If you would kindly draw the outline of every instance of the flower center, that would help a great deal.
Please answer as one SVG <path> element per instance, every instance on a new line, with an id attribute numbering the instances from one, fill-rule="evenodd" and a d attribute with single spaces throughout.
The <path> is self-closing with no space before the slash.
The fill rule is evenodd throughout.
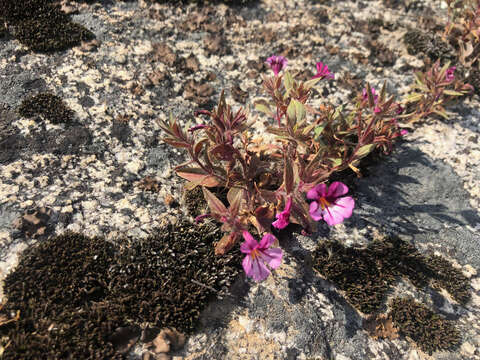
<path id="1" fill-rule="evenodd" d="M 250 255 L 252 258 L 252 260 L 255 260 L 256 256 L 257 258 L 259 254 L 258 255 L 258 251 L 259 250 L 255 249 L 251 251 Z"/>
<path id="2" fill-rule="evenodd" d="M 327 201 L 325 197 L 321 197 L 319 200 L 320 205 L 323 211 L 324 209 L 332 205 L 331 204 L 331 203 Z"/>

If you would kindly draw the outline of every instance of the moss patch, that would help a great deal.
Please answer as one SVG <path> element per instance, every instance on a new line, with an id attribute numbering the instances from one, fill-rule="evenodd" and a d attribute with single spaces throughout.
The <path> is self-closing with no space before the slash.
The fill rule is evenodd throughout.
<path id="1" fill-rule="evenodd" d="M 39 115 L 43 117 L 51 122 L 56 124 L 61 123 L 70 123 L 73 118 L 73 111 L 67 107 L 65 103 L 58 97 L 49 93 L 42 93 L 25 99 L 19 107 L 18 111 L 21 116 L 30 118 Z"/>
<path id="2" fill-rule="evenodd" d="M 194 218 L 200 215 L 204 214 L 208 212 L 208 206 L 204 198 L 201 186 L 198 186 L 191 190 L 184 190 L 183 198 L 187 209 L 190 216 L 194 217 Z"/>
<path id="3" fill-rule="evenodd" d="M 216 229 L 205 226 L 198 227 L 185 223 L 174 226 L 170 225 L 153 237 L 117 247 L 100 238 L 88 238 L 78 234 L 68 233 L 37 244 L 23 253 L 18 266 L 5 280 L 4 292 L 8 300 L 3 311 L 6 315 L 20 310 L 20 319 L 0 329 L 0 336 L 7 336 L 11 342 L 6 349 L 2 359 L 73 358 L 77 359 L 98 358 L 104 359 L 125 358 L 126 355 L 117 351 L 115 336 L 120 329 L 146 323 L 159 327 L 174 327 L 186 334 L 194 330 L 201 311 L 215 296 L 227 292 L 230 283 L 237 276 L 240 266 L 238 249 L 221 258 L 214 255 L 213 243 L 221 238 L 221 233 Z"/>
<path id="4" fill-rule="evenodd" d="M 390 305 L 391 309 L 390 315 L 396 328 L 399 330 L 402 335 L 407 336 L 416 342 L 421 349 L 431 355 L 434 351 L 441 350 L 453 350 L 459 346 L 461 339 L 460 333 L 456 328 L 451 321 L 446 320 L 423 305 L 410 298 L 394 298 Z"/>
<path id="5" fill-rule="evenodd" d="M 456 59 L 455 50 L 450 45 L 443 41 L 438 37 L 415 29 L 411 29 L 404 34 L 403 40 L 407 48 L 408 54 L 414 55 L 422 52 L 434 61 L 439 59 L 443 63 L 449 61 L 454 62 Z"/>
<path id="6" fill-rule="evenodd" d="M 67 49 L 79 44 L 83 41 L 89 40 L 95 38 L 94 34 L 82 26 L 78 24 L 71 22 L 69 16 L 61 10 L 60 6 L 56 0 L 29 0 L 23 1 L 5 0 L 0 3 L 0 13 L 4 14 L 7 23 L 14 28 L 13 35 L 23 44 L 35 51 L 42 52 L 49 52 Z"/>
<path id="7" fill-rule="evenodd" d="M 410 280 L 415 286 L 422 288 L 428 285 L 447 290 L 455 300 L 463 304 L 470 299 L 470 282 L 459 270 L 454 268 L 449 262 L 437 256 L 422 256 L 413 245 L 407 243 L 396 237 L 391 237 L 384 240 L 377 240 L 371 243 L 367 248 L 361 249 L 344 247 L 336 242 L 327 242 L 318 246 L 314 253 L 314 268 L 329 280 L 336 284 L 341 290 L 345 291 L 347 300 L 360 311 L 367 314 L 379 311 L 384 303 L 388 291 L 393 285 L 397 277 L 404 277 Z"/>

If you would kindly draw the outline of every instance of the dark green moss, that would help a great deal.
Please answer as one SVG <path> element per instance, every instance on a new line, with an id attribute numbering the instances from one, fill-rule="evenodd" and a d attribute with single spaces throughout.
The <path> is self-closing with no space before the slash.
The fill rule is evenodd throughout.
<path id="1" fill-rule="evenodd" d="M 78 24 L 71 22 L 69 16 L 62 11 L 58 2 L 53 0 L 28 0 L 24 1 L 6 0 L 0 1 L 0 13 L 4 14 L 6 21 L 14 27 L 13 35 L 23 44 L 35 51 L 42 52 L 49 52 L 67 49 L 79 44 L 83 41 L 92 39 L 96 36 L 89 30 Z"/>
<path id="2" fill-rule="evenodd" d="M 19 115 L 30 118 L 40 115 L 49 121 L 56 124 L 61 123 L 68 123 L 72 122 L 74 112 L 66 106 L 66 104 L 58 97 L 49 93 L 42 93 L 25 99 L 18 108 Z"/>
<path id="3" fill-rule="evenodd" d="M 407 336 L 414 340 L 421 349 L 431 355 L 434 351 L 441 350 L 453 350 L 459 347 L 461 339 L 460 333 L 453 324 L 452 322 L 446 320 L 423 305 L 410 298 L 394 298 L 390 305 L 391 310 L 389 316 L 392 318 L 394 325 L 402 335 Z"/>
<path id="4" fill-rule="evenodd" d="M 313 255 L 314 259 L 314 268 L 345 292 L 347 300 L 355 307 L 363 313 L 372 313 L 380 310 L 384 303 L 388 291 L 399 276 L 410 280 L 416 287 L 423 288 L 429 285 L 447 290 L 455 300 L 464 305 L 471 297 L 469 280 L 460 271 L 456 269 L 447 261 L 437 256 L 426 257 L 420 254 L 413 245 L 407 243 L 396 237 L 391 237 L 381 241 L 374 241 L 365 249 L 347 248 L 335 242 L 327 242 L 318 246 Z"/>
<path id="5" fill-rule="evenodd" d="M 213 244 L 222 237 L 218 229 L 205 226 L 196 227 L 190 224 L 182 223 L 164 228 L 151 238 L 130 243 L 123 241 L 118 247 L 100 238 L 90 238 L 77 234 L 68 233 L 37 244 L 23 253 L 16 270 L 6 277 L 4 289 L 7 300 L 3 314 L 20 311 L 20 319 L 10 326 L 0 327 L 0 337 L 7 336 L 11 342 L 1 360 L 20 359 L 107 359 L 126 358 L 112 343 L 119 328 L 147 323 L 159 328 L 172 327 L 189 334 L 195 328 L 200 313 L 212 299 L 227 292 L 231 282 L 238 274 L 241 259 L 238 249 L 223 257 L 215 256 Z"/>

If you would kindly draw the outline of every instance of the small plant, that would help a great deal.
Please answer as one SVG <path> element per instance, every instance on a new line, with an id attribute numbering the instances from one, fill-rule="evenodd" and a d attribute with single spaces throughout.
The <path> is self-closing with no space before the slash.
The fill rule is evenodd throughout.
<path id="1" fill-rule="evenodd" d="M 440 115 L 444 118 L 448 118 L 446 113 L 445 106 L 455 102 L 458 98 L 466 95 L 472 92 L 473 88 L 470 84 L 465 84 L 462 80 L 456 79 L 455 74 L 456 66 L 450 67 L 449 62 L 440 68 L 440 63 L 438 60 L 427 72 L 415 72 L 415 78 L 416 82 L 412 86 L 413 92 L 409 94 L 405 102 L 414 110 L 410 113 L 402 115 L 403 118 L 408 118 L 410 122 L 418 121 L 434 114 Z"/>
<path id="2" fill-rule="evenodd" d="M 254 107 L 271 118 L 271 123 L 266 129 L 272 138 L 254 137 L 250 128 L 256 119 L 250 120 L 246 111 L 241 108 L 234 112 L 226 102 L 223 91 L 217 107 L 211 111 L 198 111 L 196 115 L 206 116 L 208 121 L 183 130 L 171 115 L 169 121 L 160 121 L 160 126 L 166 134 L 163 140 L 174 147 L 185 149 L 191 159 L 175 168 L 177 175 L 189 181 L 187 188 L 202 187 L 210 212 L 197 217 L 198 222 L 209 216 L 220 222 L 225 235 L 216 245 L 215 252 L 220 255 L 224 254 L 243 237 L 246 241 L 241 250 L 247 254 L 244 263 L 245 272 L 256 280 L 263 280 L 269 273 L 266 263 L 273 269 L 280 265 L 282 254 L 281 249 L 269 249 L 278 243 L 271 233 L 272 227 L 282 229 L 291 223 L 300 225 L 306 235 L 316 230 L 316 221 L 323 220 L 332 226 L 351 216 L 354 205 L 354 199 L 346 195 L 349 187 L 340 182 L 326 184 L 333 173 L 350 168 L 360 176 L 359 161 L 377 148 L 388 154 L 392 148 L 394 139 L 403 134 L 395 118 L 403 111 L 402 107 L 386 94 L 385 84 L 379 94 L 368 84 L 350 111 L 326 103 L 316 110 L 307 103 L 312 94 L 312 90 L 321 80 L 334 78 L 327 65 L 317 62 L 317 74 L 309 81 L 297 81 L 290 72 L 284 70 L 288 61 L 280 56 L 272 56 L 267 61 L 275 75 L 263 77 L 263 88 L 270 98 L 257 101 Z M 226 203 L 222 202 L 209 188 L 224 188 L 228 190 Z M 250 233 L 254 231 L 263 238 L 259 245 Z"/>
<path id="3" fill-rule="evenodd" d="M 443 37 L 445 40 L 449 40 L 453 45 L 458 47 L 458 53 L 459 60 L 465 67 L 471 67 L 478 59 L 480 55 L 480 1 L 476 0 L 446 0 L 448 8 L 448 20 Z"/>

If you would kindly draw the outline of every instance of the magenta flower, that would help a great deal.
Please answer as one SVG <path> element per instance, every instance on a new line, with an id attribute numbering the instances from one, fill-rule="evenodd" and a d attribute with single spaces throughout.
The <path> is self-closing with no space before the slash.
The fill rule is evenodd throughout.
<path id="1" fill-rule="evenodd" d="M 373 87 L 371 87 L 371 91 L 372 95 L 374 98 L 374 103 L 377 104 L 378 100 L 378 95 Z M 362 92 L 364 102 L 368 100 L 367 90 L 365 87 Z"/>
<path id="2" fill-rule="evenodd" d="M 276 77 L 278 75 L 280 71 L 286 67 L 288 62 L 286 58 L 282 56 L 279 56 L 273 55 L 266 60 L 266 62 L 270 67 L 273 71 Z"/>
<path id="3" fill-rule="evenodd" d="M 331 73 L 328 68 L 328 65 L 322 63 L 322 62 L 318 62 L 316 63 L 317 73 L 313 78 L 319 78 L 323 79 L 326 78 L 330 79 L 334 79 L 334 73 Z"/>
<path id="4" fill-rule="evenodd" d="M 326 184 L 320 184 L 308 191 L 307 198 L 313 200 L 310 204 L 310 215 L 314 220 L 318 221 L 322 219 L 330 226 L 336 225 L 342 222 L 345 218 L 349 218 L 352 214 L 354 206 L 354 199 L 351 197 L 340 197 L 348 192 L 348 187 L 344 184 L 340 182 L 333 182 L 328 189 Z"/>
<path id="5" fill-rule="evenodd" d="M 248 277 L 252 277 L 256 281 L 263 281 L 269 276 L 270 270 L 267 265 L 272 269 L 276 269 L 280 266 L 282 258 L 282 250 L 279 248 L 270 248 L 276 239 L 273 235 L 268 233 L 263 236 L 263 237 L 259 244 L 248 231 L 243 231 L 243 236 L 245 241 L 240 248 L 241 252 L 247 254 L 242 263 L 245 272 Z"/>
<path id="6" fill-rule="evenodd" d="M 289 223 L 290 212 L 292 203 L 292 198 L 288 198 L 287 202 L 283 211 L 279 213 L 276 214 L 276 216 L 277 220 L 272 223 L 273 226 L 278 229 L 284 229 Z"/>
<path id="7" fill-rule="evenodd" d="M 455 78 L 454 73 L 456 69 L 456 68 L 454 65 L 446 70 L 445 79 L 448 82 L 452 82 Z"/>

